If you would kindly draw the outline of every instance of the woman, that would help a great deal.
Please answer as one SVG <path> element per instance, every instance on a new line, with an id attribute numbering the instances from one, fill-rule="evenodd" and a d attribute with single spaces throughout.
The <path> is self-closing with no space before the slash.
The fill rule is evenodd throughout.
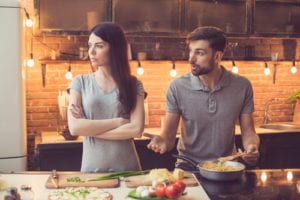
<path id="1" fill-rule="evenodd" d="M 80 75 L 75 77 L 68 88 L 69 92 L 68 124 L 71 134 L 84 136 L 83 145 L 83 151 L 81 172 L 105 172 L 129 170 L 141 170 L 140 163 L 133 142 L 133 137 L 141 137 L 144 127 L 144 100 L 145 92 L 142 83 L 130 74 L 130 70 L 127 52 L 127 42 L 124 34 L 121 28 L 117 24 L 107 22 L 95 26 L 91 31 L 88 43 L 89 49 L 88 51 L 91 64 L 96 71 L 90 74 Z"/>

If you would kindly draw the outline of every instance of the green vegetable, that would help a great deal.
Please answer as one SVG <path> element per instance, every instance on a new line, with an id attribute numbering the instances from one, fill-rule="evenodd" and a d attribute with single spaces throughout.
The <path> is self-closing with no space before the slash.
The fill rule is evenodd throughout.
<path id="1" fill-rule="evenodd" d="M 134 199 L 143 200 L 171 200 L 171 199 L 164 197 L 139 197 L 137 194 L 136 189 L 135 189 L 131 191 L 130 191 L 128 195 L 127 196 Z"/>
<path id="2" fill-rule="evenodd" d="M 67 182 L 81 182 L 81 179 L 78 177 L 69 177 L 71 178 L 67 178 Z"/>
<path id="3" fill-rule="evenodd" d="M 300 90 L 299 90 L 295 92 L 289 97 L 288 98 L 286 101 L 288 103 L 290 103 L 294 101 L 295 100 L 300 100 Z"/>
<path id="4" fill-rule="evenodd" d="M 118 178 L 125 177 L 133 176 L 137 175 L 141 175 L 149 173 L 150 170 L 145 170 L 143 171 L 125 171 L 117 172 L 102 176 L 97 177 L 93 179 L 87 180 L 90 181 L 95 181 L 106 180 Z"/>

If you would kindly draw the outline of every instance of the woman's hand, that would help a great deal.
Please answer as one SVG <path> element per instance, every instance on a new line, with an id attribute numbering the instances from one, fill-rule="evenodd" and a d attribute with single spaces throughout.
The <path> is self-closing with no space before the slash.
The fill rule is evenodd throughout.
<path id="1" fill-rule="evenodd" d="M 149 150 L 150 149 L 154 151 L 154 152 L 162 154 L 166 152 L 167 150 L 167 145 L 162 138 L 158 135 L 147 133 L 143 133 L 143 136 L 150 138 L 151 140 L 147 146 Z"/>
<path id="2" fill-rule="evenodd" d="M 258 147 L 256 145 L 252 144 L 248 145 L 245 151 L 246 152 L 242 152 L 242 150 L 241 149 L 237 150 L 240 152 L 238 153 L 243 153 L 242 159 L 248 164 L 253 166 L 257 164 L 259 158 L 259 154 Z"/>
<path id="3" fill-rule="evenodd" d="M 73 104 L 72 103 L 70 108 L 69 108 L 71 112 L 73 117 L 77 119 L 86 119 L 86 118 L 83 111 L 82 106 L 77 105 Z"/>

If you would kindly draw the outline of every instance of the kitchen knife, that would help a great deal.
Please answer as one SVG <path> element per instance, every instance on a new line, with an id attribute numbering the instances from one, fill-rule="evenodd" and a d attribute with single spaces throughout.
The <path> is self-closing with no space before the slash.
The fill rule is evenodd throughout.
<path id="1" fill-rule="evenodd" d="M 59 178 L 57 173 L 56 170 L 52 170 L 51 176 L 51 180 L 55 188 L 59 188 Z"/>

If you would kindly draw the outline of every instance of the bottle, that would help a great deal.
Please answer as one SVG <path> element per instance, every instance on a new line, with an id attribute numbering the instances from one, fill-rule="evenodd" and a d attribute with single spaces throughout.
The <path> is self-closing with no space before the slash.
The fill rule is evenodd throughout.
<path id="1" fill-rule="evenodd" d="M 20 200 L 20 194 L 18 193 L 18 189 L 15 187 L 9 187 L 6 192 L 5 197 L 4 195 L 4 200 Z"/>
<path id="2" fill-rule="evenodd" d="M 21 190 L 20 192 L 21 200 L 34 200 L 34 191 L 33 191 L 31 186 L 29 185 L 21 185 Z"/>

